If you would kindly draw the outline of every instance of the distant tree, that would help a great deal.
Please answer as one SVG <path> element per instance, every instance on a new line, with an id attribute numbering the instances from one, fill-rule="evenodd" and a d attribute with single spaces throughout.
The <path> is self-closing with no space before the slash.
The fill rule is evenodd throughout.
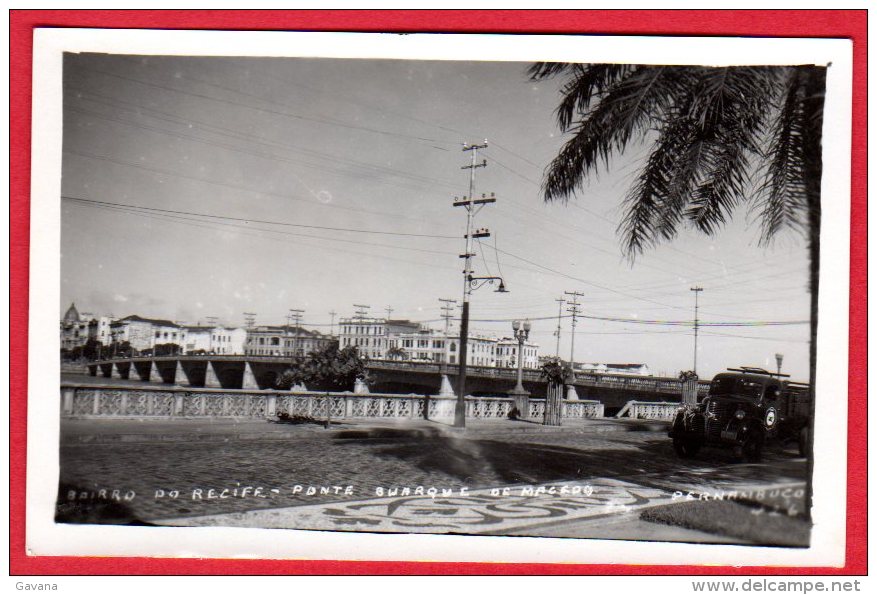
<path id="1" fill-rule="evenodd" d="M 102 345 L 97 339 L 89 338 L 83 347 L 82 354 L 87 360 L 92 361 L 99 359 L 101 353 Z"/>
<path id="2" fill-rule="evenodd" d="M 281 374 L 276 384 L 277 388 L 287 390 L 296 384 L 302 383 L 310 388 L 318 390 L 334 390 L 339 391 L 352 390 L 357 379 L 368 381 L 365 360 L 360 355 L 357 347 L 351 346 L 340 349 L 336 340 L 323 348 L 312 352 L 296 362 Z"/>
<path id="3" fill-rule="evenodd" d="M 407 352 L 402 348 L 398 346 L 393 346 L 388 349 L 386 354 L 388 359 L 395 360 L 397 359 L 402 360 L 407 360 L 408 356 Z"/>
<path id="4" fill-rule="evenodd" d="M 113 342 L 107 348 L 105 353 L 109 354 L 110 357 L 124 358 L 131 357 L 134 351 L 129 341 L 124 341 L 120 342 Z"/>
<path id="5" fill-rule="evenodd" d="M 173 343 L 163 343 L 155 345 L 153 352 L 155 356 L 171 356 L 179 354 L 182 350 L 181 346 L 177 344 Z"/>

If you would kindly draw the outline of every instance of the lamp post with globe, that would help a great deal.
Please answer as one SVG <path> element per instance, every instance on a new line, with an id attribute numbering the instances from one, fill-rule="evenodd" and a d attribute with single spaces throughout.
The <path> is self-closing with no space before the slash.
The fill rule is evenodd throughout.
<path id="1" fill-rule="evenodd" d="M 515 320 L 512 324 L 514 335 L 518 342 L 517 361 L 517 382 L 515 387 L 510 393 L 513 399 L 514 405 L 518 412 L 520 418 L 527 419 L 529 412 L 529 392 L 525 390 L 522 383 L 524 342 L 528 339 L 531 327 L 530 320 Z"/>

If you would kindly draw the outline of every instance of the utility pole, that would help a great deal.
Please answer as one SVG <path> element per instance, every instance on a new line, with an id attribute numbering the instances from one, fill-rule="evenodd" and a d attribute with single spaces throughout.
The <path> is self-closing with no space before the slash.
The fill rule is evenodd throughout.
<path id="1" fill-rule="evenodd" d="M 245 323 L 246 328 L 250 329 L 254 327 L 255 318 L 257 314 L 249 312 L 243 312 Z"/>
<path id="2" fill-rule="evenodd" d="M 698 313 L 699 303 L 698 299 L 699 293 L 703 291 L 703 288 L 696 286 L 689 289 L 695 293 L 694 329 L 694 357 L 693 370 L 696 376 L 697 372 L 697 356 L 698 336 L 699 322 Z"/>
<path id="3" fill-rule="evenodd" d="M 334 336 L 334 324 L 335 316 L 338 314 L 334 310 L 329 312 L 331 318 L 330 327 L 330 336 Z"/>
<path id="4" fill-rule="evenodd" d="M 577 299 L 585 295 L 581 292 L 575 291 L 571 292 L 565 291 L 566 295 L 572 296 L 570 307 L 566 310 L 572 315 L 571 320 L 571 348 L 570 363 L 572 370 L 573 376 L 575 376 L 574 345 L 575 347 L 575 332 L 577 321 L 577 317 L 582 313 L 579 309 L 580 305 Z"/>
<path id="5" fill-rule="evenodd" d="M 299 334 L 302 316 L 305 310 L 301 309 L 289 309 L 290 317 L 295 320 L 295 332 L 293 344 L 293 357 L 297 357 L 298 355 Z"/>
<path id="6" fill-rule="evenodd" d="M 353 304 L 353 306 L 357 309 L 355 313 L 356 314 L 356 318 L 359 322 L 363 322 L 365 319 L 371 306 L 367 305 Z"/>
<path id="7" fill-rule="evenodd" d="M 556 357 L 559 358 L 561 337 L 561 323 L 563 306 L 564 306 L 566 302 L 565 298 L 561 297 L 554 300 L 558 303 L 558 308 L 559 306 L 558 315 L 557 327 L 554 335 L 557 337 L 556 346 Z"/>
<path id="8" fill-rule="evenodd" d="M 387 320 L 389 320 L 391 316 L 391 315 L 394 310 L 391 306 L 388 306 L 384 308 L 387 313 Z"/>
<path id="9" fill-rule="evenodd" d="M 445 337 L 449 334 L 450 325 L 450 321 L 452 317 L 452 313 L 456 304 L 457 304 L 457 300 L 441 298 L 438 300 L 444 304 L 441 308 L 442 312 L 442 317 L 445 321 Z"/>
<path id="10" fill-rule="evenodd" d="M 472 267 L 472 240 L 476 238 L 489 237 L 490 233 L 485 228 L 473 230 L 474 217 L 485 205 L 496 201 L 494 194 L 487 198 L 483 193 L 480 199 L 475 198 L 475 174 L 477 168 L 486 167 L 487 161 L 477 162 L 477 150 L 487 148 L 487 141 L 482 144 L 463 145 L 462 150 L 471 152 L 471 163 L 460 168 L 470 170 L 469 193 L 461 199 L 455 197 L 453 206 L 465 208 L 467 213 L 465 243 L 465 253 L 459 256 L 464 259 L 463 277 L 464 277 L 462 314 L 461 313 L 458 389 L 454 426 L 458 428 L 465 428 L 465 399 L 467 364 L 467 352 L 470 296 L 473 289 L 478 288 L 478 281 L 482 284 L 499 280 L 499 291 L 506 291 L 501 278 L 474 278 Z"/>

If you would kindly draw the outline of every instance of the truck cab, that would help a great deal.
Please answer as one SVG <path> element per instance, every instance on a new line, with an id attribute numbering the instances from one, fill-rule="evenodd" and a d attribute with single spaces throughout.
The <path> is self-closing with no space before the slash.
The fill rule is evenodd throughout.
<path id="1" fill-rule="evenodd" d="M 708 394 L 695 406 L 684 407 L 677 412 L 670 433 L 677 454 L 683 457 L 693 456 L 705 445 L 733 448 L 737 457 L 752 462 L 760 460 L 764 444 L 771 439 L 796 439 L 803 457 L 807 438 L 806 434 L 810 412 L 810 386 L 788 380 L 788 376 L 772 373 L 760 368 L 740 367 L 718 374 L 711 381 Z"/>

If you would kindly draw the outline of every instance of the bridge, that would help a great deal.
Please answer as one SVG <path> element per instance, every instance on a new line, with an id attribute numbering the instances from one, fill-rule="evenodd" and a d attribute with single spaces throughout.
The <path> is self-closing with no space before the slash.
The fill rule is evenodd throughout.
<path id="1" fill-rule="evenodd" d="M 122 358 L 92 362 L 86 365 L 91 376 L 142 381 L 156 384 L 223 389 L 264 390 L 273 389 L 278 378 L 290 365 L 289 359 L 275 356 L 208 355 L 177 355 Z M 621 407 L 630 400 L 645 401 L 661 401 L 680 399 L 682 392 L 682 381 L 675 378 L 648 377 L 591 373 L 577 373 L 574 385 L 580 399 L 601 401 L 609 411 Z M 458 367 L 438 363 L 383 360 L 367 360 L 366 365 L 371 381 L 369 389 L 379 393 L 437 395 L 441 393 L 443 377 L 447 377 L 451 387 L 457 387 Z M 516 385 L 516 369 L 471 366 L 467 368 L 467 394 L 475 396 L 507 396 Z M 547 384 L 538 370 L 523 370 L 523 385 L 535 398 L 546 395 Z M 700 382 L 698 394 L 707 394 L 708 382 Z"/>

